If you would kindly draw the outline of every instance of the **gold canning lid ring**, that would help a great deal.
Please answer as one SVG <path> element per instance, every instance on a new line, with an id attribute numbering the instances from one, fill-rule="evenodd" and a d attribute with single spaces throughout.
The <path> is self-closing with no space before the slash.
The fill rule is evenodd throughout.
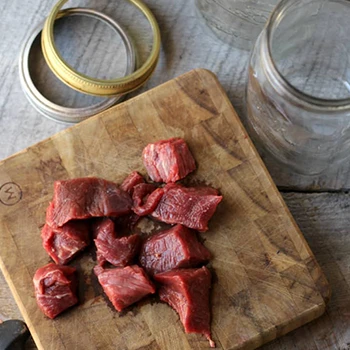
<path id="1" fill-rule="evenodd" d="M 128 93 L 139 88 L 149 79 L 156 67 L 159 57 L 161 40 L 159 26 L 153 14 L 147 6 L 140 0 L 128 0 L 142 12 L 151 24 L 153 35 L 153 44 L 150 56 L 142 66 L 133 73 L 127 76 L 109 80 L 104 80 L 90 77 L 80 73 L 66 63 L 59 53 L 54 42 L 54 36 L 53 32 L 55 19 L 57 18 L 62 7 L 68 0 L 60 0 L 54 7 L 45 22 L 42 32 L 41 41 L 43 54 L 48 65 L 55 75 L 64 83 L 77 91 L 96 96 L 113 96 Z"/>

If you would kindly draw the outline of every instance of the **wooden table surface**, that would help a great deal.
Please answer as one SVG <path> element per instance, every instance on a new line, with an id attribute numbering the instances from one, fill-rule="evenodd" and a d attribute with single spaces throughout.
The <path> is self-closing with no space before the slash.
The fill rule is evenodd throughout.
<path id="1" fill-rule="evenodd" d="M 327 173 L 315 178 L 303 178 L 292 174 L 272 162 L 267 161 L 268 167 L 285 200 L 325 273 L 334 293 L 324 316 L 284 337 L 264 346 L 264 350 L 291 349 L 350 349 L 350 193 L 346 190 L 350 188 L 349 164 L 345 164 L 336 174 Z M 145 0 L 158 19 L 162 35 L 162 49 L 159 64 L 154 75 L 141 90 L 130 94 L 129 98 L 194 68 L 208 68 L 216 74 L 241 118 L 245 121 L 244 96 L 247 75 L 246 71 L 249 53 L 231 47 L 217 40 L 202 23 L 196 14 L 193 2 L 186 0 Z M 29 32 L 47 16 L 55 0 L 0 1 L 0 32 L 3 36 L 0 45 L 0 160 L 69 126 L 56 123 L 41 116 L 27 101 L 21 89 L 18 73 L 18 57 L 20 48 Z M 65 59 L 80 71 L 103 78 L 110 78 L 123 74 L 125 59 L 120 39 L 109 29 L 95 20 L 81 17 L 62 19 L 56 29 L 56 42 Z M 114 16 L 127 30 L 137 47 L 139 64 L 145 61 L 150 50 L 151 38 L 148 25 L 142 16 L 125 0 L 112 1 L 106 0 L 69 1 L 68 6 L 92 7 Z M 31 55 L 31 70 L 34 82 L 45 95 L 54 101 L 69 106 L 85 106 L 98 99 L 76 93 L 65 87 L 48 71 L 36 43 Z M 13 318 L 22 318 L 3 277 L 0 273 L 0 321 Z M 36 349 L 30 340 L 25 349 Z"/>

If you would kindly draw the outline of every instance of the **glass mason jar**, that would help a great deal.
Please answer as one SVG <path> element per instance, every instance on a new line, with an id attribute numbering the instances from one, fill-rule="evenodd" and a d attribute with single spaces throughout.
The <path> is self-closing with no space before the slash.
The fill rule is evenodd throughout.
<path id="1" fill-rule="evenodd" d="M 335 170 L 342 162 L 349 161 L 350 149 L 350 1 L 344 0 L 282 0 L 276 8 L 258 39 L 252 52 L 249 68 L 249 78 L 246 97 L 248 131 L 257 147 L 266 157 L 272 157 L 294 172 L 306 175 L 319 175 L 331 166 Z"/>
<path id="2" fill-rule="evenodd" d="M 264 26 L 270 14 L 279 0 L 195 0 L 195 5 L 198 10 L 198 13 L 214 34 L 223 41 L 238 48 L 246 50 L 250 50 L 253 46 L 257 38 Z"/>

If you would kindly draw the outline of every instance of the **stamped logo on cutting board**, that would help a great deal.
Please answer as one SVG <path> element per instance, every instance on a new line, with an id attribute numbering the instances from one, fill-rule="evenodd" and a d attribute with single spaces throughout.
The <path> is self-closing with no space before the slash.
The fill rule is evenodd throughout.
<path id="1" fill-rule="evenodd" d="M 1 203 L 7 206 L 11 206 L 17 204 L 22 198 L 22 191 L 19 185 L 13 182 L 8 182 L 0 186 L 0 203 Z"/>

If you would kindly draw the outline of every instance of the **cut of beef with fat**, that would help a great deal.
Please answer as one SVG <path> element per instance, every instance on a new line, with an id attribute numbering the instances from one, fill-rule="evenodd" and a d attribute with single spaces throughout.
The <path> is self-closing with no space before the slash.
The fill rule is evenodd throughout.
<path id="1" fill-rule="evenodd" d="M 118 238 L 116 237 L 115 226 L 113 221 L 109 219 L 106 219 L 98 226 L 96 239 L 94 241 L 97 248 L 97 258 L 99 265 L 103 266 L 107 262 L 108 262 L 115 266 L 119 267 L 123 267 L 131 263 L 133 259 L 138 252 L 141 244 L 141 239 L 139 235 L 135 234 L 130 236 Z"/>
<path id="2" fill-rule="evenodd" d="M 50 227 L 61 227 L 67 222 L 74 219 L 84 219 L 94 217 L 112 216 L 117 217 L 131 212 L 132 200 L 129 194 L 119 188 L 115 183 L 101 179 L 100 178 L 80 178 L 62 181 L 56 181 L 54 184 L 54 194 L 53 199 L 47 211 L 46 222 Z"/>
<path id="3" fill-rule="evenodd" d="M 195 161 L 185 141 L 180 138 L 173 138 L 161 141 L 147 145 L 143 151 L 142 156 L 144 164 L 150 177 L 153 181 L 170 183 L 171 182 L 175 182 L 183 178 L 196 169 Z"/>
<path id="4" fill-rule="evenodd" d="M 144 178 L 138 172 L 134 171 L 126 178 L 125 179 L 121 185 L 120 188 L 131 195 L 133 194 L 134 187 L 137 185 L 145 182 Z"/>
<path id="5" fill-rule="evenodd" d="M 209 304 L 211 281 L 211 275 L 209 271 L 205 266 L 199 269 L 182 269 L 174 270 L 155 275 L 154 279 L 161 284 L 159 291 L 159 295 L 161 300 L 169 304 L 178 313 L 186 333 L 197 333 L 205 335 L 209 342 L 211 347 L 215 347 L 215 344 L 211 338 L 210 323 L 210 308 Z"/>
<path id="6" fill-rule="evenodd" d="M 143 269 L 136 265 L 121 268 L 109 269 L 104 269 L 99 266 L 94 267 L 94 271 L 105 293 L 117 311 L 121 311 L 125 308 L 150 294 L 154 294 L 156 290 L 153 284 L 149 279 Z"/>
<path id="7" fill-rule="evenodd" d="M 176 226 L 168 230 L 159 233 L 147 239 L 142 245 L 139 259 L 141 264 L 150 275 L 151 275 L 177 268 L 181 268 L 196 267 L 209 261 L 211 257 L 210 253 L 198 240 L 194 231 L 180 225 L 176 225 Z"/>
<path id="8" fill-rule="evenodd" d="M 58 264 L 66 264 L 76 256 L 77 254 L 88 246 L 90 241 L 89 236 L 89 223 L 85 221 L 71 221 L 59 228 L 53 228 L 46 224 L 43 227 L 41 235 L 44 248 L 53 260 Z"/>
<path id="9" fill-rule="evenodd" d="M 163 188 L 164 192 L 155 210 L 151 215 L 158 220 L 170 224 L 180 224 L 198 231 L 203 232 L 208 230 L 208 223 L 222 199 L 222 196 L 218 195 L 218 191 L 210 187 L 198 187 L 188 188 L 175 184 L 168 184 Z"/>
<path id="10" fill-rule="evenodd" d="M 76 269 L 68 266 L 61 266 L 51 263 L 38 269 L 35 274 L 33 280 L 35 290 L 35 294 L 38 305 L 46 316 L 52 319 L 65 310 L 78 302 L 76 295 L 77 284 L 76 279 Z"/>
<path id="11" fill-rule="evenodd" d="M 143 183 L 144 184 L 139 184 L 134 187 L 133 198 L 133 206 L 132 210 L 139 216 L 145 216 L 151 214 L 156 208 L 158 204 L 164 193 L 163 188 L 157 188 L 156 185 Z"/>

